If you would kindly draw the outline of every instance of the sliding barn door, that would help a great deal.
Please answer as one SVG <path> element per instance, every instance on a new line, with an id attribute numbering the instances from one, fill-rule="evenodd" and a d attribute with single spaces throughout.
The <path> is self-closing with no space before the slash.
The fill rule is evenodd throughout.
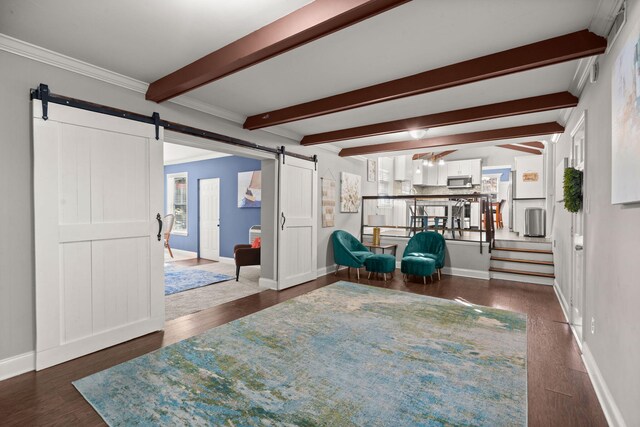
<path id="1" fill-rule="evenodd" d="M 313 162 L 287 156 L 281 156 L 280 165 L 279 202 L 278 271 L 278 290 L 283 289 L 315 279 L 317 275 L 317 173 Z"/>
<path id="2" fill-rule="evenodd" d="M 151 125 L 49 103 L 48 121 L 43 120 L 41 102 L 34 102 L 33 125 L 36 276 L 36 369 L 42 369 L 163 328 L 164 307 L 163 243 L 159 238 L 159 219 L 163 206 L 163 163 L 162 140 L 155 140 L 155 127 Z"/>

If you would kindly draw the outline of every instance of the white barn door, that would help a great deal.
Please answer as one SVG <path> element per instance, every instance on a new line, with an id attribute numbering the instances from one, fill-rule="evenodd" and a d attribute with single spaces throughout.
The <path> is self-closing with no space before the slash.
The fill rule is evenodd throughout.
<path id="1" fill-rule="evenodd" d="M 279 178 L 279 216 L 278 239 L 278 289 L 281 290 L 317 278 L 317 175 L 314 162 L 304 160 L 289 156 L 281 156 Z"/>
<path id="2" fill-rule="evenodd" d="M 155 126 L 49 103 L 49 120 L 43 121 L 41 102 L 33 102 L 33 113 L 36 297 L 36 370 L 42 369 L 163 328 L 164 314 L 163 242 L 158 239 L 159 225 L 157 218 L 163 207 L 163 161 L 162 140 L 155 141 Z"/>

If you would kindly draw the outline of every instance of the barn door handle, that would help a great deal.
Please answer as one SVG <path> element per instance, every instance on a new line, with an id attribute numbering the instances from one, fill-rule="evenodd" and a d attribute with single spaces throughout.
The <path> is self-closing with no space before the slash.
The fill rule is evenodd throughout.
<path id="1" fill-rule="evenodd" d="M 160 214 L 158 212 L 156 218 L 156 219 L 158 222 L 158 228 L 159 226 L 157 237 L 158 241 L 161 241 L 162 223 L 162 218 Z"/>
<path id="2" fill-rule="evenodd" d="M 286 218 L 284 214 L 285 213 L 281 213 L 282 221 L 282 230 L 284 230 L 284 227 L 286 222 Z"/>

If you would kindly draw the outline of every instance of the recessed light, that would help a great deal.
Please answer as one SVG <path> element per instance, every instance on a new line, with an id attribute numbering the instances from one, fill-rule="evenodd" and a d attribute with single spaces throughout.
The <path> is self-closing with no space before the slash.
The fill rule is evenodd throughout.
<path id="1" fill-rule="evenodd" d="M 415 139 L 420 139 L 424 137 L 426 135 L 427 131 L 428 130 L 422 129 L 413 129 L 409 131 L 410 136 Z"/>

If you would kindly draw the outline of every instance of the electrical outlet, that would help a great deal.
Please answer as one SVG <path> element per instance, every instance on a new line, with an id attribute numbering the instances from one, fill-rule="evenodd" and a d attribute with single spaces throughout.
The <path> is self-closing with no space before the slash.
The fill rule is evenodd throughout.
<path id="1" fill-rule="evenodd" d="M 591 319 L 591 333 L 594 334 L 595 334 L 595 319 L 593 316 Z"/>

